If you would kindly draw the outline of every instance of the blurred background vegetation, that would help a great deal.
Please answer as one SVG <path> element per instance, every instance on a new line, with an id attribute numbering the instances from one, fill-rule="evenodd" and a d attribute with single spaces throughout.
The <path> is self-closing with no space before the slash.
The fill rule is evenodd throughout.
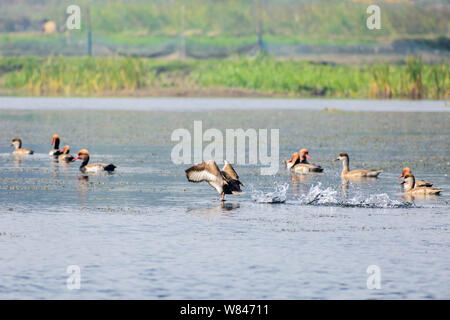
<path id="1" fill-rule="evenodd" d="M 323 97 L 378 98 L 449 99 L 449 73 L 448 66 L 450 45 L 449 30 L 450 5 L 448 1 L 431 0 L 427 1 L 399 0 L 382 1 L 296 0 L 253 0 L 249 1 L 227 0 L 127 0 L 80 0 L 0 0 L 0 94 L 66 95 L 206 95 L 209 91 L 219 95 L 236 95 L 226 89 L 240 89 L 239 95 L 319 96 Z M 366 26 L 367 8 L 373 2 L 381 7 L 382 30 L 369 30 Z M 81 8 L 81 30 L 66 30 L 67 6 L 77 3 Z M 92 49 L 88 50 L 87 8 L 89 8 Z M 93 54 L 91 58 L 81 58 L 89 53 Z"/>

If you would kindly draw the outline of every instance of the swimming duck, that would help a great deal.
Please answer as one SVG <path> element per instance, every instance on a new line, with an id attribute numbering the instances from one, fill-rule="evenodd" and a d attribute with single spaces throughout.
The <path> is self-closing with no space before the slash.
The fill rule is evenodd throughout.
<path id="1" fill-rule="evenodd" d="M 405 192 L 415 195 L 436 195 L 440 194 L 441 190 L 436 188 L 428 187 L 420 187 L 415 185 L 415 179 L 413 175 L 408 173 L 404 177 Z"/>
<path id="2" fill-rule="evenodd" d="M 420 187 L 431 187 L 433 184 L 430 182 L 422 180 L 417 180 L 419 179 L 415 180 L 415 186 Z M 406 167 L 402 170 L 402 174 L 397 178 L 401 178 L 406 176 L 407 175 L 412 175 L 411 169 L 407 167 Z M 405 180 L 404 180 L 399 184 L 405 184 Z"/>
<path id="3" fill-rule="evenodd" d="M 383 171 L 381 170 L 366 170 L 362 169 L 358 170 L 354 170 L 350 171 L 349 168 L 349 157 L 347 153 L 340 153 L 338 157 L 332 161 L 336 161 L 341 160 L 343 164 L 343 169 L 341 173 L 341 177 L 344 179 L 361 178 L 375 178 Z"/>
<path id="4" fill-rule="evenodd" d="M 33 154 L 34 152 L 33 150 L 26 148 L 22 148 L 22 142 L 20 138 L 14 138 L 11 143 L 10 147 L 15 147 L 15 149 L 12 153 L 15 155 L 24 155 Z"/>
<path id="5" fill-rule="evenodd" d="M 64 162 L 68 163 L 72 161 L 74 158 L 74 156 L 70 154 L 70 147 L 71 146 L 67 145 L 61 150 L 58 150 L 59 154 L 58 159 L 59 162 Z"/>
<path id="6" fill-rule="evenodd" d="M 54 146 L 54 150 L 53 148 L 49 153 L 49 155 L 58 156 L 60 153 L 59 147 L 60 143 L 60 138 L 58 134 L 54 134 L 52 138 L 52 142 L 51 145 Z"/>
<path id="7" fill-rule="evenodd" d="M 188 181 L 196 183 L 206 181 L 222 195 L 222 201 L 225 201 L 225 194 L 238 194 L 242 193 L 240 185 L 245 186 L 240 182 L 239 177 L 234 169 L 231 164 L 226 161 L 224 167 L 220 171 L 215 161 L 211 161 L 203 162 L 185 170 Z"/>
<path id="8" fill-rule="evenodd" d="M 307 149 L 302 149 L 301 148 L 300 153 L 296 152 L 292 155 L 291 159 L 286 161 L 286 167 L 291 170 L 297 173 L 323 172 L 323 168 L 317 165 L 310 164 L 310 163 L 306 160 L 311 158 Z"/>
<path id="9" fill-rule="evenodd" d="M 109 172 L 113 172 L 116 167 L 116 166 L 112 164 L 96 163 L 92 164 L 88 164 L 90 156 L 88 151 L 85 149 L 81 149 L 76 157 L 72 159 L 72 163 L 73 162 L 79 159 L 83 161 L 80 167 L 80 171 L 84 173 L 90 173 Z"/>

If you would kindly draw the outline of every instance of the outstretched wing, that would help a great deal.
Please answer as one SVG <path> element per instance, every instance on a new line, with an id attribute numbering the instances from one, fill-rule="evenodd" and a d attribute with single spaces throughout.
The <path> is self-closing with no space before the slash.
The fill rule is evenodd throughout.
<path id="1" fill-rule="evenodd" d="M 185 170 L 188 181 L 197 183 L 199 182 L 206 181 L 214 188 L 220 193 L 222 193 L 223 184 L 226 183 L 223 179 L 220 171 L 217 165 L 214 161 L 210 161 L 206 162 L 203 162 L 192 167 L 186 170 Z"/>
<path id="2" fill-rule="evenodd" d="M 240 191 L 239 185 L 245 186 L 244 185 L 239 179 L 239 176 L 231 165 L 231 164 L 226 161 L 224 166 L 221 171 L 226 180 L 229 184 L 233 185 L 232 189 L 235 189 L 235 191 Z"/>
<path id="3" fill-rule="evenodd" d="M 234 169 L 229 162 L 226 161 L 224 166 L 221 171 L 225 174 L 228 179 L 239 180 L 239 177 Z"/>
<path id="4" fill-rule="evenodd" d="M 210 161 L 208 162 L 203 162 L 192 167 L 186 170 L 185 170 L 188 181 L 193 182 L 199 182 L 206 181 L 211 182 L 216 181 L 221 178 L 220 170 L 219 169 L 214 161 Z"/>

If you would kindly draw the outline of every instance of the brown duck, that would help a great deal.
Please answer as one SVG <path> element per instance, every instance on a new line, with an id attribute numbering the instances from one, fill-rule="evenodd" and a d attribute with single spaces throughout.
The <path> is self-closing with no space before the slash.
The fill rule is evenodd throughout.
<path id="1" fill-rule="evenodd" d="M 26 155 L 33 154 L 34 152 L 33 150 L 26 148 L 22 148 L 22 142 L 20 138 L 14 138 L 11 143 L 10 147 L 14 147 L 15 149 L 12 153 L 15 155 Z"/>
<path id="2" fill-rule="evenodd" d="M 350 172 L 349 165 L 349 157 L 347 153 L 340 153 L 338 157 L 332 161 L 342 161 L 343 165 L 343 169 L 341 173 L 341 177 L 344 179 L 361 178 L 375 178 L 383 171 L 381 170 L 366 170 L 362 169 L 356 170 L 351 170 Z"/>
<path id="3" fill-rule="evenodd" d="M 211 161 L 203 162 L 185 170 L 188 181 L 196 183 L 204 181 L 208 182 L 222 197 L 222 201 L 225 201 L 225 194 L 241 194 L 242 192 L 239 185 L 245 186 L 240 182 L 239 177 L 234 169 L 231 164 L 226 161 L 224 167 L 220 171 L 215 161 Z"/>

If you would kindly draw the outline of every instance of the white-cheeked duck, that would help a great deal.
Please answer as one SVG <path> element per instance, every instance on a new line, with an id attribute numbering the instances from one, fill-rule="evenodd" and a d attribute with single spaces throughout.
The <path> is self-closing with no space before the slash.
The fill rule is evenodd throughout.
<path id="1" fill-rule="evenodd" d="M 297 152 L 293 153 L 292 157 L 284 163 L 286 163 L 286 168 L 296 173 L 306 173 L 319 172 L 323 172 L 323 168 L 320 166 L 312 164 L 309 163 L 307 159 L 311 159 L 311 155 L 310 157 L 309 152 L 307 149 L 301 149 L 299 153 Z"/>
<path id="2" fill-rule="evenodd" d="M 30 155 L 34 153 L 34 151 L 30 149 L 26 148 L 22 148 L 22 142 L 20 138 L 14 138 L 11 143 L 10 147 L 14 147 L 15 149 L 12 153 L 15 155 Z"/>
<path id="3" fill-rule="evenodd" d="M 344 179 L 361 178 L 376 178 L 383 171 L 381 170 L 367 170 L 363 169 L 355 170 L 350 170 L 349 165 L 349 157 L 347 153 L 340 153 L 338 157 L 332 161 L 341 161 L 343 165 L 343 169 L 341 173 L 341 177 Z"/>
<path id="4" fill-rule="evenodd" d="M 215 161 L 206 161 L 208 162 L 203 162 L 185 170 L 188 181 L 196 183 L 204 181 L 208 182 L 222 197 L 222 201 L 225 201 L 225 194 L 241 194 L 242 192 L 240 188 L 240 185 L 244 186 L 239 179 L 239 177 L 234 169 L 231 164 L 226 161 L 224 167 L 220 171 Z"/>
<path id="5" fill-rule="evenodd" d="M 116 167 L 116 166 L 112 164 L 96 163 L 92 164 L 88 164 L 90 156 L 88 151 L 85 149 L 83 149 L 78 152 L 78 155 L 71 161 L 73 162 L 79 159 L 83 162 L 82 163 L 80 167 L 80 171 L 83 173 L 94 173 L 109 172 L 113 172 Z"/>

